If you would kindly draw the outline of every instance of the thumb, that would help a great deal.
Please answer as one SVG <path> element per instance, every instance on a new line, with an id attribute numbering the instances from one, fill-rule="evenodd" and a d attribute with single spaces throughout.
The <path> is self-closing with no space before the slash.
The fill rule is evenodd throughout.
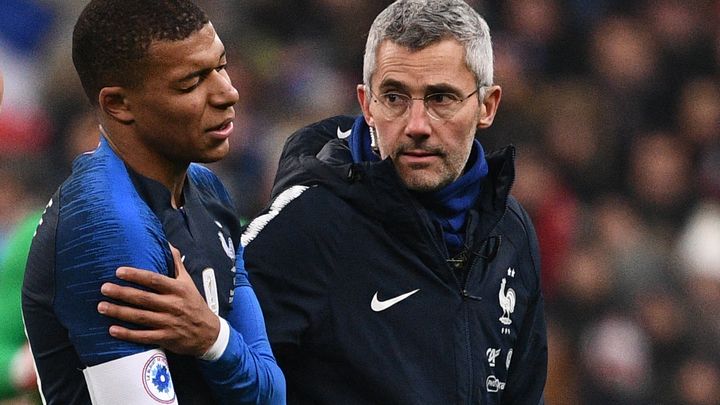
<path id="1" fill-rule="evenodd" d="M 181 252 L 171 244 L 169 245 L 173 258 L 175 270 L 175 279 L 179 279 L 183 277 L 189 277 L 189 276 L 183 262 L 184 258 L 181 254 Z"/>

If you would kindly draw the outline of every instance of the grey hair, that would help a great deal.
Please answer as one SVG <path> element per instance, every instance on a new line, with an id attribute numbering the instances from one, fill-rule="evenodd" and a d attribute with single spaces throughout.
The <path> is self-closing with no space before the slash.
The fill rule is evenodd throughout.
<path id="1" fill-rule="evenodd" d="M 474 73 L 481 98 L 485 87 L 493 84 L 493 54 L 489 28 L 486 22 L 475 10 L 462 0 L 398 0 L 390 5 L 377 16 L 370 29 L 365 49 L 363 78 L 365 86 L 370 86 L 370 81 L 376 69 L 376 57 L 377 49 L 383 41 L 387 40 L 411 50 L 420 50 L 439 41 L 453 37 L 465 47 L 466 61 L 468 68 Z"/>

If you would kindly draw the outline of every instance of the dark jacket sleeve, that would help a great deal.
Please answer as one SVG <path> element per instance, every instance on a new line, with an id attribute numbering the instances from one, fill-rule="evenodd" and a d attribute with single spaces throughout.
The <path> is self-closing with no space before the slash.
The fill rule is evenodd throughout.
<path id="1" fill-rule="evenodd" d="M 298 197 L 302 193 L 312 194 L 313 187 L 293 186 L 278 195 L 267 211 L 249 224 L 243 235 L 245 265 L 264 313 L 269 340 L 281 368 L 284 361 L 289 361 L 300 345 L 304 333 L 315 324 L 327 305 L 328 266 L 325 259 L 331 254 L 331 245 L 317 237 L 323 232 L 315 226 L 312 218 L 308 218 L 306 213 L 313 212 L 306 206 L 314 204 L 313 198 Z"/>
<path id="2" fill-rule="evenodd" d="M 540 266 L 539 247 L 534 227 L 527 213 L 515 200 L 511 198 L 510 208 L 523 224 L 526 232 L 528 253 L 534 269 L 534 289 L 527 313 L 520 332 L 513 359 L 513 364 L 508 379 L 508 389 L 505 393 L 503 403 L 512 404 L 525 404 L 529 405 L 544 404 L 543 395 L 547 374 L 547 344 L 546 325 L 544 315 L 544 304 L 540 282 Z"/>
<path id="3" fill-rule="evenodd" d="M 313 124 L 303 128 L 290 135 L 284 145 L 281 155 L 272 191 L 272 199 L 292 185 L 307 184 L 315 178 L 301 168 L 301 158 L 308 156 L 316 156 L 329 141 L 338 137 L 338 130 L 349 130 L 353 125 L 354 117 L 346 116 L 336 116 Z"/>

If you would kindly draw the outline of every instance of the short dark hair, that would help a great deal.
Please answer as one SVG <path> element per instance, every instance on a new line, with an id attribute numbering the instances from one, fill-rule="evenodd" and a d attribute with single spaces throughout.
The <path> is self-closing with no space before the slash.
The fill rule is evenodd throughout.
<path id="1" fill-rule="evenodd" d="M 210 21 L 205 12 L 190 0 L 92 0 L 83 10 L 76 23 L 73 34 L 72 56 L 75 67 L 85 92 L 93 105 L 98 105 L 98 94 L 103 87 L 112 86 L 134 86 L 140 84 L 142 79 L 141 63 L 146 56 L 150 44 L 155 41 L 175 41 L 185 39 L 205 26 Z"/>

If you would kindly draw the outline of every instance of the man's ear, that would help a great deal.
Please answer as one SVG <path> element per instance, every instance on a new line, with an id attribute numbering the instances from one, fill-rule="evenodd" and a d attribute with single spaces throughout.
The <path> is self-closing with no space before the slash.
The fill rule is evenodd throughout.
<path id="1" fill-rule="evenodd" d="M 484 129 L 490 127 L 492 124 L 501 100 L 502 91 L 500 86 L 494 85 L 488 87 L 485 92 L 485 96 L 480 106 L 480 110 L 477 128 Z"/>
<path id="2" fill-rule="evenodd" d="M 105 87 L 100 90 L 98 98 L 100 109 L 110 118 L 124 124 L 131 124 L 134 120 L 134 115 L 127 101 L 126 89 L 119 86 L 114 86 L 112 87 Z"/>
<path id="3" fill-rule="evenodd" d="M 373 127 L 375 126 L 374 122 L 374 118 L 370 110 L 371 95 L 368 87 L 363 84 L 359 84 L 357 87 L 357 95 L 360 106 L 365 119 L 368 126 Z"/>

